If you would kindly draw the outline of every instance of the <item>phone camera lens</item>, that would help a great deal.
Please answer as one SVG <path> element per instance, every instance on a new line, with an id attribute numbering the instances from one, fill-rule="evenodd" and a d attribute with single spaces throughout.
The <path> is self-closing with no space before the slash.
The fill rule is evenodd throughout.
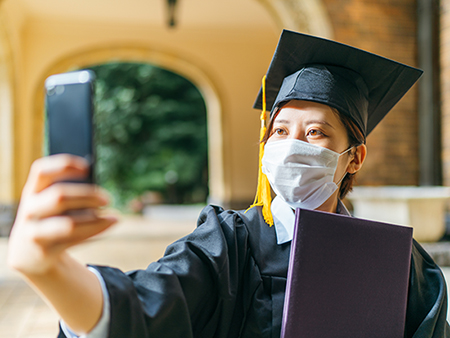
<path id="1" fill-rule="evenodd" d="M 62 95 L 60 94 L 64 93 L 65 89 L 64 85 L 60 85 L 56 86 L 56 87 L 55 91 L 57 95 Z"/>
<path id="2" fill-rule="evenodd" d="M 88 71 L 84 71 L 79 74 L 79 82 L 81 83 L 85 83 L 89 81 L 90 77 L 90 75 Z"/>
<path id="3" fill-rule="evenodd" d="M 50 96 L 54 95 L 56 90 L 55 91 L 55 86 L 51 86 L 47 87 L 47 95 Z"/>

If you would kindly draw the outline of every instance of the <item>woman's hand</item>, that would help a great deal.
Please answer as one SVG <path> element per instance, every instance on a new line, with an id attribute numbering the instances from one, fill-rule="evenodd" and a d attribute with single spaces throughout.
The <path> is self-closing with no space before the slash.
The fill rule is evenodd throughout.
<path id="1" fill-rule="evenodd" d="M 29 277 L 33 275 L 44 275 L 61 264 L 66 249 L 103 231 L 117 221 L 110 217 L 103 217 L 97 213 L 100 207 L 107 205 L 108 197 L 97 187 L 89 184 L 73 183 L 62 183 L 63 180 L 82 178 L 88 175 L 88 164 L 81 158 L 68 155 L 56 155 L 39 159 L 33 163 L 28 179 L 23 191 L 15 223 L 10 236 L 8 252 L 8 263 L 10 267 Z"/>

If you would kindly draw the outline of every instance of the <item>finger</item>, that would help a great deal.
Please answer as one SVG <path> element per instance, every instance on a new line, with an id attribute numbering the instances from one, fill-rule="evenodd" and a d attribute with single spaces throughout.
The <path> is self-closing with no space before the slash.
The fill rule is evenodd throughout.
<path id="1" fill-rule="evenodd" d="M 118 220 L 112 217 L 99 217 L 92 221 L 84 222 L 76 222 L 72 217 L 66 216 L 59 216 L 45 219 L 37 223 L 33 230 L 34 231 L 33 238 L 35 242 L 45 247 L 50 248 L 63 245 L 66 248 L 77 244 L 106 230 Z"/>
<path id="2" fill-rule="evenodd" d="M 20 211 L 26 214 L 25 217 L 32 219 L 38 219 L 60 215 L 72 210 L 87 209 L 95 209 L 107 205 L 109 201 L 107 194 L 102 190 L 92 185 L 71 183 L 57 183 L 41 192 L 32 196 L 27 199 L 25 207 L 26 211 Z"/>
<path id="3" fill-rule="evenodd" d="M 76 223 L 86 223 L 91 222 L 96 220 L 99 216 L 96 211 L 97 210 L 91 209 L 78 209 L 74 210 L 70 210 L 64 213 L 64 216 L 68 216 L 72 218 Z"/>
<path id="4" fill-rule="evenodd" d="M 78 179 L 88 176 L 89 164 L 84 158 L 66 154 L 59 154 L 42 158 L 35 161 L 32 165 L 28 180 L 23 191 L 27 194 L 39 192 L 56 182 L 71 179 Z"/>

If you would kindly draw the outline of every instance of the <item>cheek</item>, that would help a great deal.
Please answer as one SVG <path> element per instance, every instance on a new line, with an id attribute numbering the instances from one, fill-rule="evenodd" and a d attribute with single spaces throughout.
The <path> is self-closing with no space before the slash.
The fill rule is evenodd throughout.
<path id="1" fill-rule="evenodd" d="M 342 173 L 342 175 L 346 172 L 349 165 L 351 161 L 351 157 L 347 154 L 343 154 L 345 155 L 340 156 L 337 167 L 336 171 L 336 175 Z"/>
<path id="2" fill-rule="evenodd" d="M 271 136 L 267 138 L 266 143 L 265 141 L 266 144 L 274 141 L 274 138 L 272 134 Z"/>

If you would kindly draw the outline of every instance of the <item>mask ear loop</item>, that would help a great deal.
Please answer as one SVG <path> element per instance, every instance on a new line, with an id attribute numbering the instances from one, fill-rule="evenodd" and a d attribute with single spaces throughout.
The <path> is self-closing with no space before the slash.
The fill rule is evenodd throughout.
<path id="1" fill-rule="evenodd" d="M 246 212 L 250 209 L 255 206 L 262 206 L 262 211 L 263 217 L 266 223 L 270 226 L 274 225 L 272 213 L 270 208 L 272 199 L 270 184 L 268 180 L 266 175 L 262 171 L 262 160 L 264 153 L 264 148 L 265 144 L 263 142 L 264 135 L 266 134 L 266 121 L 267 117 L 266 110 L 266 101 L 265 84 L 266 76 L 264 76 L 262 80 L 262 104 L 263 108 L 260 117 L 261 123 L 260 136 L 259 159 L 258 184 L 255 199 L 253 203 L 246 211 Z"/>
<path id="2" fill-rule="evenodd" d="M 346 176 L 348 172 L 346 171 L 342 177 L 342 178 L 335 184 L 339 187 L 343 180 Z M 338 155 L 341 156 L 345 154 L 350 151 L 350 150 L 359 146 L 358 144 L 357 146 L 353 146 L 349 148 L 343 152 Z"/>
<path id="3" fill-rule="evenodd" d="M 336 186 L 338 186 L 339 187 L 343 180 L 346 176 L 348 172 L 346 171 L 342 177 L 336 184 Z"/>

